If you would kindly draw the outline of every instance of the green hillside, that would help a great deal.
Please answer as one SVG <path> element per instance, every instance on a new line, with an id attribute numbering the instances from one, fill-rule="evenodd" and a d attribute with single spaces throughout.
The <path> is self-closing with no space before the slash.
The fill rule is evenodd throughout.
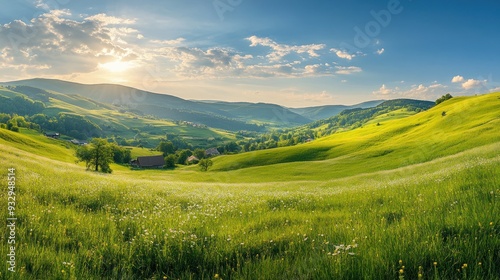
<path id="1" fill-rule="evenodd" d="M 500 116 L 498 110 L 500 106 L 500 94 L 496 93 L 472 97 L 464 97 L 454 98 L 439 105 L 427 111 L 419 113 L 409 117 L 391 120 L 387 117 L 380 126 L 372 122 L 364 127 L 349 131 L 334 134 L 309 143 L 296 146 L 273 149 L 217 158 L 214 162 L 214 171 L 224 171 L 251 168 L 240 173 L 253 174 L 268 173 L 267 165 L 273 165 L 273 170 L 281 176 L 274 176 L 275 180 L 289 180 L 295 178 L 310 179 L 317 178 L 318 174 L 323 178 L 328 178 L 353 175 L 361 171 L 368 172 L 397 168 L 403 166 L 424 162 L 444 156 L 464 151 L 471 148 L 500 141 L 500 134 L 498 128 L 500 124 Z M 256 179 L 262 178 L 259 174 Z"/>
<path id="2" fill-rule="evenodd" d="M 91 137 L 105 137 L 112 138 L 120 144 L 131 145 L 140 145 L 151 148 L 156 146 L 161 139 L 165 139 L 168 135 L 172 135 L 196 147 L 210 147 L 236 139 L 235 135 L 222 130 L 186 123 L 180 123 L 143 115 L 131 110 L 96 101 L 79 95 L 70 95 L 53 91 L 47 91 L 26 86 L 12 86 L 8 88 L 0 87 L 0 97 L 8 101 L 15 98 L 29 100 L 33 99 L 39 104 L 43 103 L 45 108 L 35 111 L 20 112 L 18 108 L 12 111 L 1 110 L 4 112 L 30 116 L 40 112 L 51 118 L 60 118 L 61 114 L 82 120 L 91 124 L 94 128 L 86 133 L 79 128 L 75 128 L 73 134 L 64 135 L 69 139 L 74 138 L 87 139 Z M 47 130 L 57 130 L 56 126 Z M 4 102 L 0 107 L 8 104 Z"/>
<path id="3" fill-rule="evenodd" d="M 133 171 L 118 167 L 113 175 L 85 171 L 85 167 L 74 163 L 74 150 L 63 141 L 46 138 L 31 130 L 16 132 L 0 129 L 0 180 L 7 183 L 8 177 L 16 176 L 15 193 L 1 192 L 0 197 L 6 201 L 8 195 L 16 195 L 15 274 L 2 269 L 0 279 L 360 279 L 496 279 L 500 273 L 500 184 L 499 93 L 481 96 L 453 98 L 428 111 L 405 118 L 386 120 L 379 127 L 375 123 L 298 146 L 216 158 L 214 168 L 234 165 L 240 169 L 224 172 L 202 172 L 193 167 L 170 170 Z M 13 254 L 10 246 L 0 246 L 0 255 Z M 133 154 L 147 155 L 148 150 L 135 148 Z M 8 234 L 0 235 L 0 243 L 7 244 Z M 1 219 L 9 218 L 7 211 L 1 211 Z M 9 167 L 15 170 L 8 176 Z"/>
<path id="4" fill-rule="evenodd" d="M 15 176 L 14 192 L 0 192 L 0 197 L 15 196 L 15 273 L 0 270 L 0 279 L 363 279 L 496 279 L 500 273 L 500 132 L 500 92 L 481 96 L 453 98 L 427 111 L 404 118 L 381 115 L 362 128 L 340 133 L 303 145 L 215 158 L 213 171 L 202 172 L 194 166 L 173 170 L 155 170 L 133 171 L 115 165 L 113 175 L 86 171 L 84 166 L 74 163 L 74 149 L 65 141 L 46 138 L 35 131 L 26 129 L 16 132 L 0 129 L 0 181 Z M 12 254 L 12 247 L 0 245 L 0 255 Z M 133 148 L 134 155 L 148 155 L 147 149 Z M 7 244 L 8 234 L 0 235 L 0 243 Z M 0 217 L 6 221 L 10 214 L 3 210 Z"/>
<path id="5" fill-rule="evenodd" d="M 291 127 L 307 123 L 311 120 L 278 105 L 266 104 L 215 102 L 210 103 L 185 100 L 171 95 L 155 93 L 124 86 L 107 84 L 88 85 L 51 79 L 30 79 L 25 80 L 1 83 L 6 86 L 12 86 L 31 87 L 73 95 L 78 95 L 97 102 L 115 105 L 127 110 L 131 110 L 146 115 L 153 115 L 160 118 L 176 121 L 186 121 L 199 123 L 216 128 L 234 131 L 244 130 L 255 131 L 264 131 L 263 125 L 283 127 Z M 284 119 L 282 115 L 288 116 Z"/>

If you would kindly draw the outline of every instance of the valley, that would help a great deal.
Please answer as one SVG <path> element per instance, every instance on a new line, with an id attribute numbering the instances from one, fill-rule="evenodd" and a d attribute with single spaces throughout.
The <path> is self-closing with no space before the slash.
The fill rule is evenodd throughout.
<path id="1" fill-rule="evenodd" d="M 179 135 L 195 149 L 237 143 L 241 150 L 211 158 L 213 165 L 205 173 L 195 165 L 177 164 L 176 169 L 155 169 L 133 170 L 126 164 L 111 163 L 112 174 L 86 171 L 84 162 L 75 163 L 77 146 L 70 143 L 71 135 L 52 140 L 33 128 L 19 126 L 18 132 L 0 128 L 0 164 L 3 169 L 0 180 L 7 182 L 7 169 L 15 169 L 17 203 L 16 274 L 0 273 L 2 279 L 363 279 L 495 279 L 500 273 L 500 110 L 500 93 L 458 97 L 418 110 L 407 107 L 378 107 L 382 102 L 361 110 L 351 108 L 322 120 L 259 132 L 243 132 L 211 127 L 206 124 L 194 126 L 187 120 L 169 120 L 78 95 L 67 94 L 59 87 L 60 92 L 42 88 L 26 97 L 36 101 L 48 96 L 41 113 L 54 117 L 61 113 L 80 116 L 100 128 L 99 133 L 109 141 L 124 139 L 133 157 L 157 154 L 156 144 Z M 0 93 L 6 98 L 13 98 L 28 91 L 4 87 Z M 272 140 L 276 146 L 245 151 L 245 144 L 257 146 Z M 300 135 L 311 137 L 310 141 L 286 142 Z M 0 254 L 9 254 L 7 246 L 0 246 Z M 347 126 L 337 126 L 344 115 Z M 328 127 L 335 129 L 328 133 L 318 133 Z M 130 141 L 140 137 L 145 142 L 137 143 Z M 7 244 L 6 236 L 1 236 L 0 243 Z M 5 221 L 9 215 L 4 210 L 2 217 Z M 6 202 L 7 191 L 0 194 Z M 243 105 L 223 104 L 228 107 Z"/>

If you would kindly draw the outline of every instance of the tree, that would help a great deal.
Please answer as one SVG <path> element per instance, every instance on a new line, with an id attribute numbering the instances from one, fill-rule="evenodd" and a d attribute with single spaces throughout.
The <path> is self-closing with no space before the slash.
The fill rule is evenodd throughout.
<path id="1" fill-rule="evenodd" d="M 204 149 L 195 149 L 193 153 L 193 155 L 199 159 L 202 159 L 206 157 L 206 154 Z"/>
<path id="2" fill-rule="evenodd" d="M 81 147 L 77 150 L 76 155 L 79 161 L 85 161 L 87 169 L 94 169 L 95 171 L 99 171 L 107 173 L 111 173 L 112 171 L 109 165 L 113 160 L 113 148 L 111 144 L 106 141 L 106 139 L 98 138 L 93 138 L 90 144 Z"/>
<path id="3" fill-rule="evenodd" d="M 131 159 L 131 152 L 130 150 L 123 147 L 121 147 L 114 143 L 109 144 L 111 145 L 113 153 L 113 159 L 115 163 L 123 164 L 125 163 L 129 163 Z"/>
<path id="4" fill-rule="evenodd" d="M 176 163 L 177 159 L 175 155 L 173 154 L 171 154 L 165 157 L 165 168 L 175 168 Z"/>
<path id="5" fill-rule="evenodd" d="M 177 163 L 182 164 L 186 164 L 187 159 L 192 155 L 192 154 L 191 150 L 186 149 L 181 151 L 178 154 Z"/>
<path id="6" fill-rule="evenodd" d="M 438 99 L 436 101 L 436 105 L 437 105 L 449 99 L 453 98 L 453 96 L 451 94 L 447 93 L 448 94 L 444 95 Z"/>
<path id="7" fill-rule="evenodd" d="M 170 141 L 164 141 L 160 142 L 157 148 L 157 150 L 162 152 L 164 156 L 165 156 L 176 153 L 175 152 L 175 148 L 172 142 Z"/>
<path id="8" fill-rule="evenodd" d="M 208 159 L 202 159 L 202 161 L 201 159 L 199 163 L 200 169 L 200 170 L 204 172 L 208 170 L 213 164 L 212 160 Z"/>

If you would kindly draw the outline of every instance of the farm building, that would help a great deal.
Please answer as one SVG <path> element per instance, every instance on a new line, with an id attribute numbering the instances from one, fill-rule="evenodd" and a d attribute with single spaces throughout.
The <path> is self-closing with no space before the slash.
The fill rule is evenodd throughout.
<path id="1" fill-rule="evenodd" d="M 130 164 L 134 167 L 141 168 L 161 168 L 165 165 L 165 161 L 163 156 L 161 155 L 157 155 L 155 156 L 147 156 L 137 157 L 137 159 L 132 160 Z"/>
<path id="2" fill-rule="evenodd" d="M 206 156 L 208 157 L 220 155 L 220 152 L 216 149 L 218 148 L 209 148 L 211 149 L 207 149 L 205 152 Z"/>
<path id="3" fill-rule="evenodd" d="M 192 155 L 193 156 L 188 157 L 187 162 L 189 164 L 196 164 L 200 161 L 197 157 Z"/>
<path id="4" fill-rule="evenodd" d="M 58 139 L 60 136 L 60 134 L 56 132 L 46 132 L 43 134 L 47 137 L 54 138 L 54 139 Z"/>
<path id="5" fill-rule="evenodd" d="M 71 139 L 73 140 L 70 140 L 71 143 L 77 145 L 87 145 L 88 143 L 87 141 L 83 140 Z"/>

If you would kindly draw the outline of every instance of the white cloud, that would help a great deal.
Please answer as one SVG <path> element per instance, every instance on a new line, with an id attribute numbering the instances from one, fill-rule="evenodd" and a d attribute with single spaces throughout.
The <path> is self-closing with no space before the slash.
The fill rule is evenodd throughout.
<path id="1" fill-rule="evenodd" d="M 383 48 L 380 49 L 375 52 L 379 55 L 383 54 L 385 51 L 385 49 Z"/>
<path id="2" fill-rule="evenodd" d="M 380 95 L 385 96 L 393 93 L 394 91 L 391 89 L 387 88 L 385 84 L 383 84 L 378 90 L 371 92 L 375 95 Z"/>
<path id="3" fill-rule="evenodd" d="M 447 86 L 436 83 L 427 86 L 423 84 L 413 85 L 409 88 L 403 89 L 399 87 L 390 88 L 383 84 L 379 89 L 372 92 L 376 96 L 387 98 L 411 98 L 429 100 L 433 100 L 440 96 L 444 93 Z"/>
<path id="4" fill-rule="evenodd" d="M 137 39 L 137 30 L 123 26 L 114 26 L 119 24 L 130 25 L 134 20 L 116 18 L 100 14 L 78 20 L 68 19 L 71 15 L 70 10 L 53 10 L 27 22 L 17 20 L 4 25 L 0 26 L 0 48 L 5 56 L 0 56 L 0 62 L 4 72 L 10 69 L 19 69 L 22 75 L 28 76 L 39 75 L 61 75 L 77 73 L 87 73 L 96 70 L 100 64 L 123 59 L 130 59 L 137 56 L 128 43 L 129 39 Z"/>
<path id="5" fill-rule="evenodd" d="M 151 40 L 150 42 L 157 44 L 165 45 L 170 46 L 175 45 L 179 45 L 185 41 L 185 38 L 179 37 L 179 38 L 171 40 Z"/>
<path id="6" fill-rule="evenodd" d="M 360 67 L 352 66 L 346 66 L 348 67 L 340 66 L 335 66 L 336 70 L 337 69 L 335 73 L 338 74 L 344 75 L 348 75 L 356 73 L 362 72 L 362 70 Z"/>
<path id="7" fill-rule="evenodd" d="M 112 25 L 128 25 L 136 23 L 136 19 L 128 19 L 120 18 L 112 16 L 109 16 L 103 13 L 99 14 L 98 14 L 85 18 L 86 21 L 96 22 L 100 22 L 103 26 Z"/>
<path id="8" fill-rule="evenodd" d="M 346 51 L 345 51 L 338 49 L 333 48 L 329 50 L 334 53 L 340 58 L 344 59 L 351 60 L 355 57 L 356 57 L 356 54 L 351 54 Z"/>
<path id="9" fill-rule="evenodd" d="M 261 38 L 256 36 L 253 36 L 246 38 L 251 43 L 250 46 L 252 47 L 261 46 L 270 47 L 273 51 L 267 55 L 270 61 L 276 62 L 280 60 L 287 55 L 294 53 L 298 54 L 302 54 L 307 53 L 311 57 L 319 57 L 317 51 L 321 50 L 325 48 L 324 44 L 295 45 L 279 44 L 269 38 Z"/>
<path id="10" fill-rule="evenodd" d="M 453 83 L 459 83 L 464 81 L 464 77 L 463 77 L 459 75 L 455 76 L 454 76 L 451 81 Z"/>
<path id="11" fill-rule="evenodd" d="M 466 90 L 468 90 L 485 85 L 485 83 L 488 81 L 484 80 L 484 81 L 472 79 L 469 79 L 463 83 L 462 84 L 462 88 Z"/>

